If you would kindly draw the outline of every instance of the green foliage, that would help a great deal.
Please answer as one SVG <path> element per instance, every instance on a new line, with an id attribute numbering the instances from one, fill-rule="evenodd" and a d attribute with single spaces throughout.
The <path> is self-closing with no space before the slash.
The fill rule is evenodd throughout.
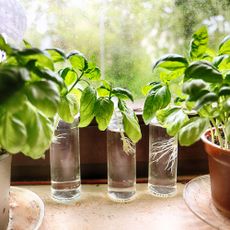
<path id="1" fill-rule="evenodd" d="M 85 127 L 89 125 L 93 119 L 94 117 L 94 112 L 95 104 L 97 100 L 96 92 L 95 89 L 89 86 L 83 91 L 81 98 L 80 105 L 80 120 L 79 127 Z"/>
<path id="2" fill-rule="evenodd" d="M 31 47 L 28 42 L 25 49 L 19 50 L 7 44 L 2 36 L 0 36 L 0 49 L 6 52 L 6 60 L 0 63 L 0 134 L 0 148 L 3 149 L 12 154 L 20 152 L 35 159 L 42 157 L 45 151 L 50 145 L 54 130 L 53 118 L 57 112 L 60 101 L 60 92 L 64 82 L 53 72 L 54 64 L 52 60 L 46 52 L 36 48 Z"/>
<path id="3" fill-rule="evenodd" d="M 229 66 L 230 55 L 229 53 L 230 37 L 228 36 L 223 40 L 219 46 L 218 55 L 214 58 L 209 56 L 208 37 L 207 29 L 202 27 L 193 34 L 188 53 L 189 59 L 186 59 L 179 55 L 166 55 L 159 59 L 154 66 L 154 71 L 158 70 L 161 82 L 154 82 L 151 89 L 151 84 L 147 85 L 145 92 L 147 95 L 144 106 L 143 118 L 146 123 L 150 122 L 152 118 L 156 116 L 158 120 L 166 129 L 169 135 L 178 137 L 180 144 L 186 146 L 190 145 L 197 141 L 205 130 L 211 126 L 215 127 L 214 135 L 216 135 L 221 147 L 229 150 L 229 146 L 230 98 L 230 79 Z M 168 91 L 166 95 L 171 95 L 171 97 L 163 97 L 161 93 L 158 99 L 156 97 L 163 84 L 167 84 Z M 220 135 L 219 128 L 223 129 L 224 138 Z M 180 67 L 182 71 L 178 74 L 177 72 Z M 175 77 L 171 78 L 167 76 L 173 76 L 173 73 Z M 191 112 L 190 116 L 186 115 Z M 216 139 L 212 136 L 212 140 Z M 207 56 L 211 58 L 206 59 Z"/>
<path id="4" fill-rule="evenodd" d="M 98 98 L 97 102 L 96 100 L 94 111 L 95 109 L 95 117 L 98 124 L 98 129 L 104 131 L 108 126 L 110 121 L 114 110 L 114 106 L 113 102 L 106 97 L 100 97 L 102 98 Z"/>

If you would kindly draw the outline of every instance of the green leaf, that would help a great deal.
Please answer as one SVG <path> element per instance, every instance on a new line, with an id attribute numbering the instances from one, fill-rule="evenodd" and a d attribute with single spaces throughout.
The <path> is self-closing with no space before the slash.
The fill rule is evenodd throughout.
<path id="1" fill-rule="evenodd" d="M 176 54 L 167 54 L 159 59 L 153 66 L 152 70 L 153 70 L 158 67 L 160 67 L 168 70 L 173 71 L 181 69 L 185 69 L 188 65 L 188 61 L 183 56 Z"/>
<path id="2" fill-rule="evenodd" d="M 92 88 L 89 85 L 87 88 L 86 87 L 82 93 L 82 94 L 80 102 L 80 120 L 79 127 L 85 127 L 89 125 L 93 119 L 94 117 L 94 107 L 97 99 L 96 95 L 96 91 Z"/>
<path id="3" fill-rule="evenodd" d="M 188 67 L 185 72 L 184 81 L 188 81 L 190 79 L 200 79 L 206 82 L 213 83 L 222 83 L 223 79 L 222 74 L 209 63 L 205 61 L 197 61 L 199 62 L 195 62 Z"/>
<path id="4" fill-rule="evenodd" d="M 77 79 L 77 74 L 74 70 L 67 67 L 68 68 L 63 69 L 60 73 L 60 74 L 66 85 L 67 86 L 71 86 Z"/>
<path id="5" fill-rule="evenodd" d="M 183 89 L 182 87 L 183 93 L 190 95 L 189 96 L 188 100 L 191 101 L 196 101 L 196 100 L 209 92 L 207 89 L 208 89 L 208 84 L 203 81 L 204 80 L 198 79 L 193 79 L 189 81 L 188 81 L 183 84 Z"/>
<path id="6" fill-rule="evenodd" d="M 62 78 L 59 75 L 52 71 L 48 69 L 39 69 L 38 67 L 34 66 L 35 65 L 31 62 L 30 64 L 29 62 L 30 66 L 29 68 L 27 64 L 27 66 L 31 72 L 30 71 L 31 76 L 32 74 L 36 76 L 36 79 L 34 80 L 37 80 L 37 78 L 49 80 L 54 82 L 58 84 L 61 88 L 64 87 L 64 83 Z"/>
<path id="7" fill-rule="evenodd" d="M 228 113 L 230 113 L 230 98 L 226 100 L 223 104 L 223 110 Z"/>
<path id="8" fill-rule="evenodd" d="M 218 96 L 225 96 L 230 95 L 230 86 L 224 86 L 222 87 L 221 87 L 219 91 Z"/>
<path id="9" fill-rule="evenodd" d="M 230 35 L 229 35 L 223 39 L 219 46 L 219 55 L 227 54 L 230 55 Z"/>
<path id="10" fill-rule="evenodd" d="M 64 51 L 60 50 L 62 49 L 56 48 L 52 48 L 54 49 L 46 49 L 46 50 L 49 54 L 54 63 L 61 62 L 65 61 L 66 57 Z"/>
<path id="11" fill-rule="evenodd" d="M 189 146 L 198 141 L 201 136 L 209 127 L 209 121 L 207 118 L 193 117 L 180 129 L 179 134 L 179 141 L 181 146 Z"/>
<path id="12" fill-rule="evenodd" d="M 92 69 L 87 69 L 85 72 L 84 76 L 90 79 L 91 80 L 99 80 L 101 76 L 101 73 L 99 68 L 97 67 L 96 67 Z"/>
<path id="13" fill-rule="evenodd" d="M 230 56 L 228 55 L 223 55 L 216 57 L 214 60 L 213 65 L 220 70 L 224 71 L 229 70 L 230 70 Z"/>
<path id="14" fill-rule="evenodd" d="M 26 81 L 30 79 L 28 72 L 24 69 L 19 69 L 11 67 L 12 68 L 0 68 L 0 104 L 5 102 L 10 97 L 15 95 L 13 94 L 20 90 L 24 87 Z"/>
<path id="15" fill-rule="evenodd" d="M 142 137 L 141 130 L 139 125 L 138 120 L 134 112 L 132 111 L 126 112 L 122 111 L 122 115 L 123 119 L 124 130 L 126 134 L 131 140 L 133 143 L 137 143 L 141 138 Z"/>
<path id="16" fill-rule="evenodd" d="M 170 102 L 171 98 L 171 95 L 169 90 L 167 86 L 162 86 L 162 87 L 158 89 L 154 92 L 152 92 L 147 96 L 144 104 L 143 117 L 145 124 L 149 124 L 150 122 L 153 118 L 158 110 L 161 109 L 165 108 Z"/>
<path id="17" fill-rule="evenodd" d="M 69 60 L 73 68 L 77 70 L 83 71 L 87 69 L 88 68 L 88 64 L 87 60 L 83 54 L 78 51 L 72 51 L 67 57 Z"/>
<path id="18" fill-rule="evenodd" d="M 18 51 L 16 58 L 18 59 L 20 63 L 24 62 L 23 63 L 24 66 L 31 61 L 35 61 L 35 65 L 40 68 L 43 69 L 47 68 L 51 70 L 55 70 L 54 69 L 53 61 L 48 57 L 46 53 L 41 50 L 40 50 L 36 48 L 28 48 L 21 51 Z"/>
<path id="19" fill-rule="evenodd" d="M 6 41 L 2 35 L 0 33 L 0 50 L 6 51 L 4 52 L 8 55 L 12 53 L 12 49 L 6 42 Z"/>
<path id="20" fill-rule="evenodd" d="M 225 76 L 224 81 L 223 83 L 230 85 L 230 73 L 229 73 Z"/>
<path id="21" fill-rule="evenodd" d="M 176 107 L 172 108 L 161 110 L 157 113 L 157 118 L 159 122 L 163 124 L 163 126 L 167 129 L 167 133 L 171 136 L 175 136 L 183 125 L 189 120 L 188 116 L 183 111 L 181 108 L 177 108 Z"/>
<path id="22" fill-rule="evenodd" d="M 190 49 L 189 53 L 191 58 L 194 60 L 203 58 L 203 57 L 205 53 L 207 48 L 208 38 L 208 32 L 206 27 L 204 26 L 203 26 L 200 28 L 193 34 L 191 43 L 190 44 Z"/>
<path id="23" fill-rule="evenodd" d="M 197 102 L 195 108 L 197 110 L 199 110 L 201 107 L 206 106 L 211 103 L 216 102 L 218 101 L 218 97 L 215 93 L 211 92 L 209 93 L 208 93 L 202 96 Z"/>
<path id="24" fill-rule="evenodd" d="M 53 137 L 54 127 L 52 122 L 45 116 L 36 109 L 32 104 L 28 103 L 26 103 L 20 112 L 17 113 L 17 117 L 25 124 L 26 130 L 28 135 L 27 136 L 26 142 L 23 146 L 20 151 L 24 153 L 26 155 L 34 159 L 37 159 L 44 156 L 45 150 L 47 150 L 49 147 L 51 143 L 51 138 Z"/>
<path id="25" fill-rule="evenodd" d="M 24 123 L 13 114 L 6 112 L 0 117 L 0 146 L 7 151 L 12 154 L 18 153 L 24 145 L 26 142 L 27 134 L 26 129 Z"/>
<path id="26" fill-rule="evenodd" d="M 98 94 L 100 97 L 104 97 L 109 96 L 110 92 L 109 90 L 102 85 L 103 86 L 101 86 L 98 88 L 97 89 Z"/>
<path id="27" fill-rule="evenodd" d="M 36 107 L 43 112 L 46 116 L 51 117 L 52 117 L 56 114 L 58 106 L 60 99 L 59 90 L 57 85 L 51 81 L 37 81 L 27 85 L 26 90 L 26 94 L 30 102 Z"/>
<path id="28" fill-rule="evenodd" d="M 114 108 L 114 105 L 112 101 L 107 98 L 103 97 L 100 98 L 99 97 L 95 104 L 95 109 L 94 107 L 96 120 L 97 121 L 99 130 L 104 131 L 107 127 L 108 126 L 112 116 Z"/>
<path id="29" fill-rule="evenodd" d="M 25 48 L 32 48 L 32 46 L 28 41 L 23 39 L 23 41 Z"/>
<path id="30" fill-rule="evenodd" d="M 62 120 L 68 123 L 72 123 L 79 110 L 78 105 L 77 99 L 75 95 L 73 94 L 68 94 L 65 96 L 61 97 L 61 101 L 58 107 L 58 114 Z"/>
<path id="31" fill-rule="evenodd" d="M 134 101 L 133 97 L 130 91 L 126 89 L 118 87 L 114 88 L 113 88 L 111 93 L 113 97 L 114 96 L 115 96 L 119 98 L 120 99 L 131 99 L 129 100 Z"/>

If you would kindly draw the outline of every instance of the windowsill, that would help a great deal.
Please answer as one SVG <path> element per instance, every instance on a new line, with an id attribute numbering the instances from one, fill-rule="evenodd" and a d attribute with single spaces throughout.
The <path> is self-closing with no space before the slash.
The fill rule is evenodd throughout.
<path id="1" fill-rule="evenodd" d="M 129 203 L 117 203 L 110 201 L 107 195 L 107 185 L 103 184 L 97 185 L 82 185 L 82 189 L 81 198 L 72 204 L 66 205 L 55 203 L 50 197 L 50 185 L 34 186 L 20 186 L 29 189 L 38 194 L 45 204 L 45 216 L 40 230 L 47 230 L 80 229 L 91 229 L 110 230 L 117 229 L 121 230 L 126 229 L 146 229 L 144 230 L 153 229 L 159 230 L 176 229 L 187 229 L 198 229 L 207 230 L 212 228 L 210 227 L 195 216 L 187 207 L 184 202 L 182 197 L 184 185 L 178 182 L 178 192 L 176 196 L 171 198 L 156 198 L 147 192 L 147 184 L 137 184 L 137 192 L 136 199 Z"/>

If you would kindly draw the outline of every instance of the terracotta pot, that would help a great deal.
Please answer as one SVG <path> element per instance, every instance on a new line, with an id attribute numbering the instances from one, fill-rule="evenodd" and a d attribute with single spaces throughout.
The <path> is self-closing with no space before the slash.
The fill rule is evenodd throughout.
<path id="1" fill-rule="evenodd" d="M 7 229 L 8 224 L 9 220 L 9 196 L 10 186 L 11 166 L 11 155 L 7 154 L 2 154 L 4 155 L 0 155 L 0 199 L 0 229 L 3 230 Z"/>
<path id="2" fill-rule="evenodd" d="M 204 146 L 206 151 L 208 155 L 209 168 L 211 184 L 211 193 L 214 205 L 219 210 L 226 216 L 230 218 L 230 182 L 229 178 L 230 172 L 230 150 L 222 149 L 218 146 L 219 145 L 214 144 L 207 139 L 207 137 L 211 135 L 209 129 L 202 137 L 202 141 L 204 142 Z"/>

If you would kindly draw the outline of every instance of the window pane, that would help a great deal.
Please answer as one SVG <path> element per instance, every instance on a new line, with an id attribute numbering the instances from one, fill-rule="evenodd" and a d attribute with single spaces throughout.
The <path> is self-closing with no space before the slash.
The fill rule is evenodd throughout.
<path id="1" fill-rule="evenodd" d="M 226 34 L 230 34 L 230 4 L 229 0 L 192 0 L 188 1 L 182 0 L 162 0 L 158 1 L 154 0 L 50 0 L 21 0 L 27 12 L 28 18 L 28 27 L 26 38 L 35 45 L 43 48 L 48 47 L 59 47 L 63 49 L 67 52 L 73 49 L 77 49 L 84 53 L 101 67 L 104 79 L 110 79 L 116 85 L 130 89 L 134 93 L 136 98 L 142 98 L 141 88 L 155 77 L 151 71 L 152 63 L 165 53 L 178 53 L 186 55 L 185 49 L 188 45 L 192 34 L 200 25 L 204 24 L 208 26 L 209 32 L 211 37 L 210 42 L 214 48 Z"/>

